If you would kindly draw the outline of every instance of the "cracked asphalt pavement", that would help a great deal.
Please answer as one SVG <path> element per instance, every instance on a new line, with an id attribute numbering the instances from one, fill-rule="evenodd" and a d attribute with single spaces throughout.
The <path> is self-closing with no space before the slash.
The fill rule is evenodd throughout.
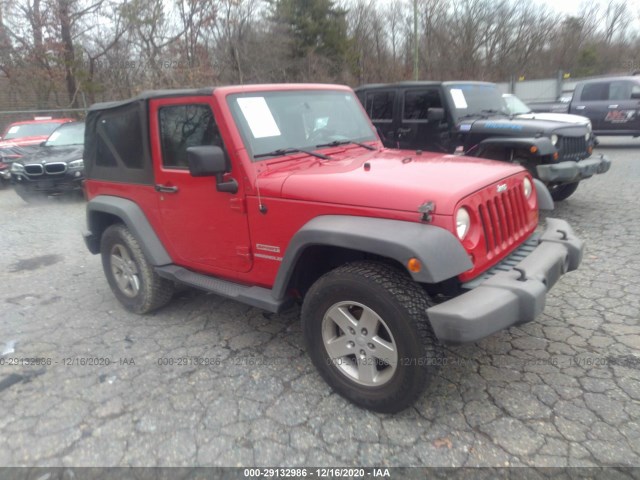
<path id="1" fill-rule="evenodd" d="M 0 190 L 0 360 L 0 466 L 14 466 L 560 466 L 640 465 L 640 211 L 637 192 L 640 181 L 640 139 L 602 139 L 600 150 L 614 161 L 610 172 L 584 182 L 570 199 L 558 205 L 552 215 L 568 220 L 588 245 L 581 269 L 563 277 L 550 293 L 544 314 L 533 322 L 495 335 L 475 344 L 447 349 L 443 365 L 433 375 L 431 385 L 414 407 L 396 415 L 375 414 L 355 407 L 331 391 L 316 372 L 304 350 L 297 309 L 276 316 L 215 296 L 188 290 L 179 294 L 169 306 L 149 316 L 136 316 L 122 309 L 106 284 L 99 257 L 88 254 L 81 237 L 85 219 L 83 202 L 54 199 L 40 205 L 27 205 L 10 189 Z M 11 359 L 42 358 L 41 365 L 9 364 Z"/>

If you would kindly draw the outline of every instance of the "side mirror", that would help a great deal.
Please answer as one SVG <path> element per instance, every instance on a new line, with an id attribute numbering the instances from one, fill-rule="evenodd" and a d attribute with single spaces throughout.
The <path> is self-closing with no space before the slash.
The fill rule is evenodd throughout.
<path id="1" fill-rule="evenodd" d="M 195 146 L 187 148 L 187 158 L 190 174 L 194 177 L 198 177 L 215 176 L 217 190 L 222 192 L 235 193 L 238 191 L 238 183 L 234 178 L 227 181 L 223 181 L 223 175 L 227 170 L 227 164 L 224 152 L 220 147 L 211 145 L 204 146 Z"/>
<path id="2" fill-rule="evenodd" d="M 427 111 L 427 120 L 430 122 L 436 122 L 441 121 L 445 119 L 445 113 L 443 108 L 429 108 Z"/>

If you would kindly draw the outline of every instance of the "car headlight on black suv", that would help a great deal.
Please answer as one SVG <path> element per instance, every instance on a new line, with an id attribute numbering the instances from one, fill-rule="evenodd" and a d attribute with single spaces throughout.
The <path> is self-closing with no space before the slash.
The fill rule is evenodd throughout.
<path id="1" fill-rule="evenodd" d="M 14 161 L 11 165 L 11 169 L 9 170 L 13 173 L 23 173 L 24 171 L 24 165 L 16 161 Z"/>
<path id="2" fill-rule="evenodd" d="M 85 168 L 84 167 L 83 158 L 75 160 L 69 162 L 67 167 L 69 171 L 79 171 Z"/>

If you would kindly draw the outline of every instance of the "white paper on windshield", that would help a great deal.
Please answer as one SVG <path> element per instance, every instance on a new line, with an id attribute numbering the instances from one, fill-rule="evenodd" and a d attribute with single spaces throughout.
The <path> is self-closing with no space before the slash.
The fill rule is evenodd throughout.
<path id="1" fill-rule="evenodd" d="M 455 107 L 460 109 L 464 109 L 468 108 L 468 106 L 462 90 L 460 89 L 451 89 L 450 91 Z"/>
<path id="2" fill-rule="evenodd" d="M 10 128 L 9 128 L 7 132 L 7 134 L 13 134 L 17 132 L 20 127 L 18 126 L 14 126 Z"/>
<path id="3" fill-rule="evenodd" d="M 60 132 L 54 132 L 49 136 L 48 141 L 53 141 L 57 139 L 60 135 Z"/>
<path id="4" fill-rule="evenodd" d="M 278 136 L 282 135 L 266 102 L 264 97 L 244 97 L 236 99 L 240 107 L 244 116 L 247 121 L 252 133 L 255 138 L 261 138 Z"/>

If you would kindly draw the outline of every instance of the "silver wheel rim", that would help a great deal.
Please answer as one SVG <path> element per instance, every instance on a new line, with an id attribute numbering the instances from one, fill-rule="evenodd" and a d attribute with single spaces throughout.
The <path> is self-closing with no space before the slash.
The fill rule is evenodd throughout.
<path id="1" fill-rule="evenodd" d="M 132 298 L 139 294 L 140 288 L 140 276 L 137 266 L 131 257 L 127 249 L 122 244 L 115 244 L 111 250 L 110 258 L 111 270 L 117 285 L 120 291 L 127 296 Z"/>
<path id="2" fill-rule="evenodd" d="M 366 386 L 382 386 L 391 380 L 398 366 L 398 355 L 396 342 L 388 326 L 377 313 L 365 305 L 351 301 L 345 301 L 334 304 L 325 314 L 322 323 L 322 340 L 331 363 L 336 369 L 350 380 L 358 384 Z"/>

